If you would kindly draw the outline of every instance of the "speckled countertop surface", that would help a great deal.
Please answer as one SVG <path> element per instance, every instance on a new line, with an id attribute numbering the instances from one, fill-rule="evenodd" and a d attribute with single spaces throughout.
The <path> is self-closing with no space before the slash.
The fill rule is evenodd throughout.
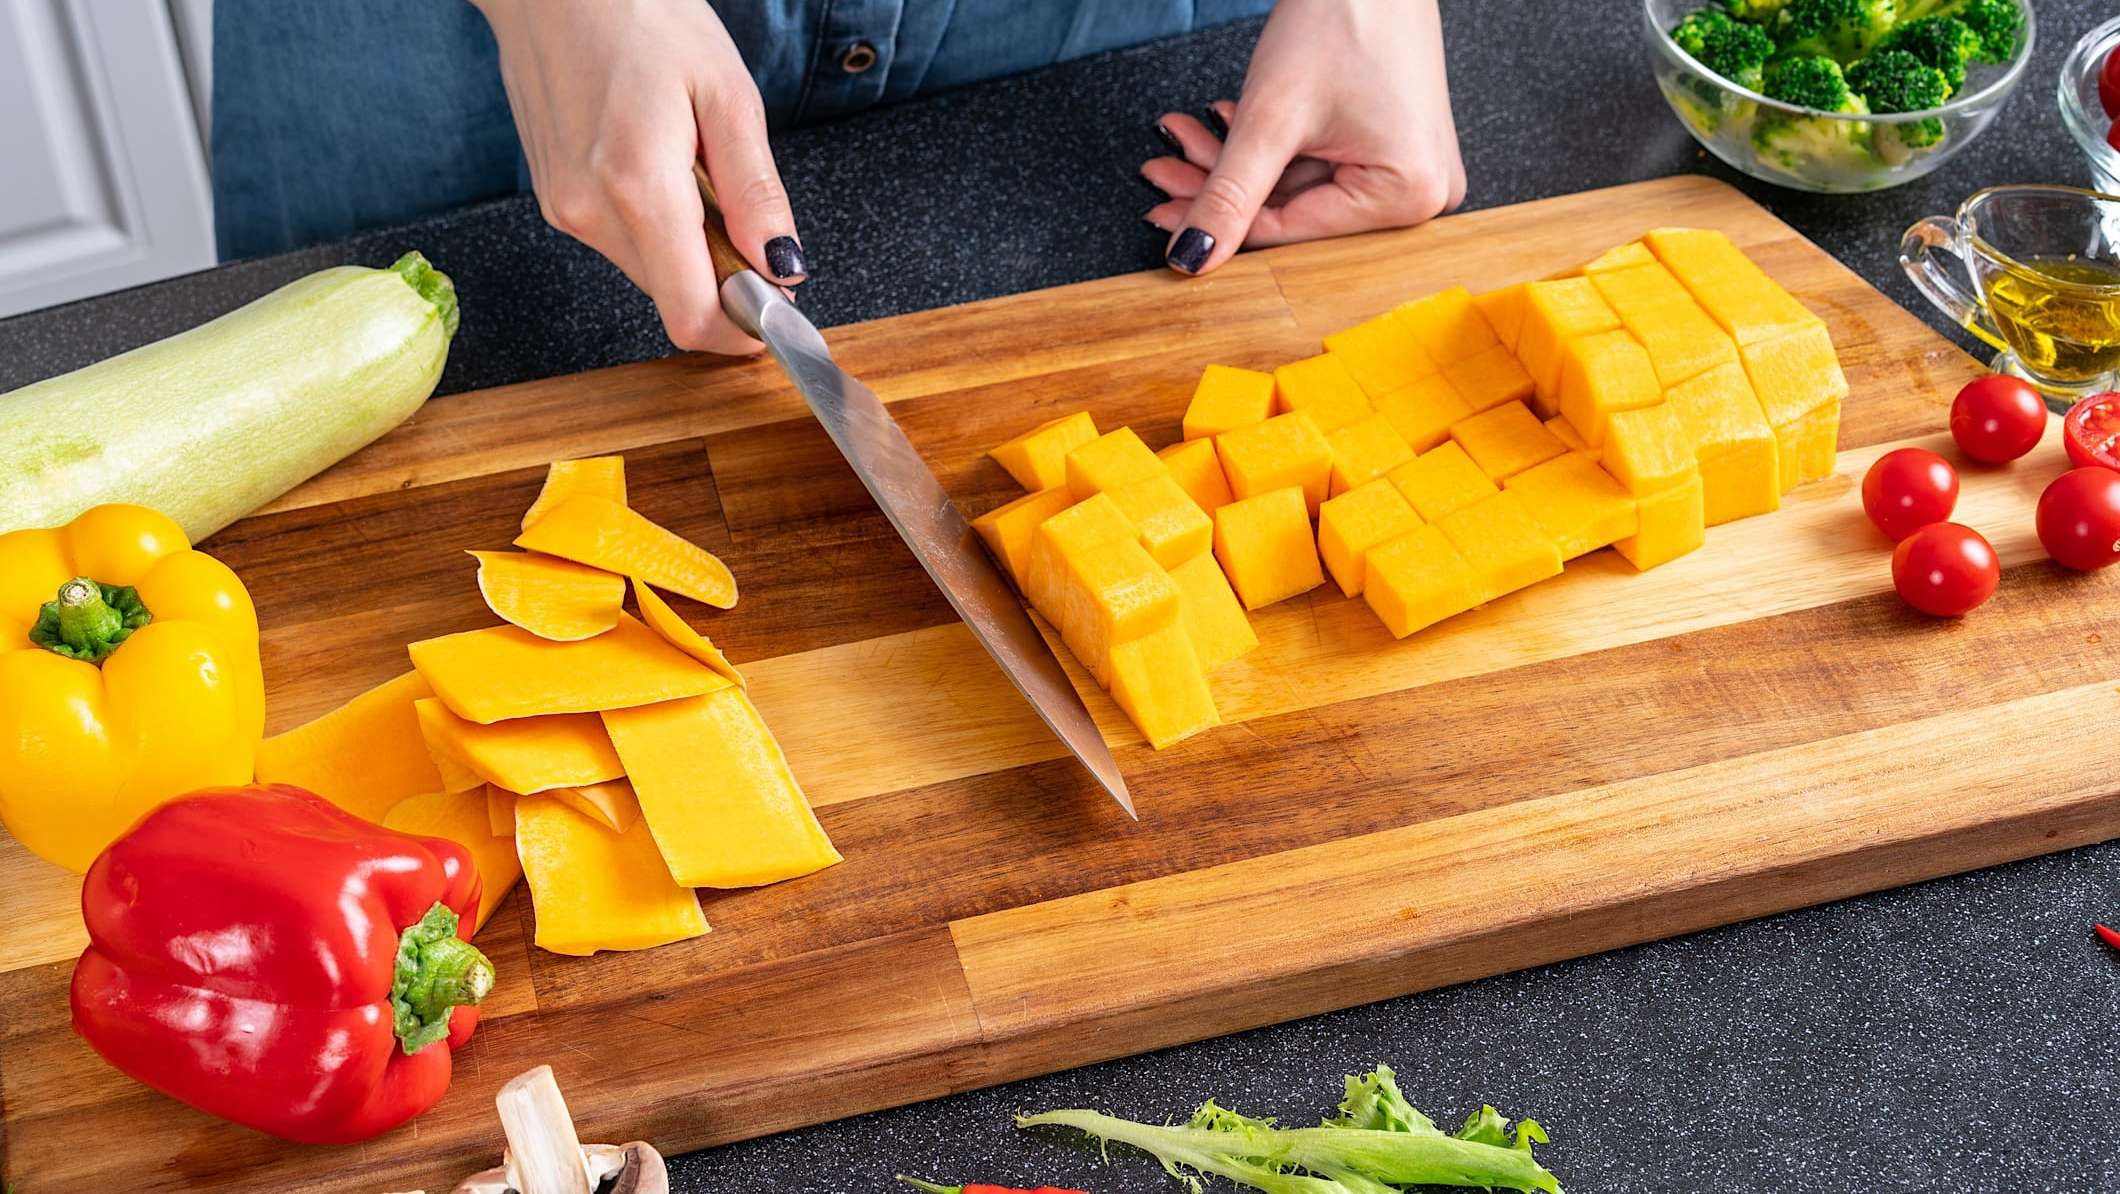
<path id="1" fill-rule="evenodd" d="M 2108 844 L 680 1158 L 672 1168 L 680 1191 L 884 1191 L 892 1174 L 1086 1187 L 1105 1194 L 1175 1189 L 1151 1162 L 1131 1156 L 1105 1163 L 1074 1139 L 1011 1130 L 1011 1111 L 1086 1105 L 1153 1120 L 1181 1114 L 1209 1094 L 1239 1109 L 1297 1120 L 1330 1110 L 1341 1074 L 1386 1061 L 1421 1108 L 1450 1120 L 1486 1101 L 1542 1119 L 1555 1139 L 1541 1154 L 1575 1193 L 2120 1191 L 2120 965 L 2089 938 L 2089 920 L 2120 913 L 2120 847 Z M 832 325 L 1153 266 L 1162 238 L 1135 220 L 1153 199 L 1133 178 L 1156 113 L 1234 94 L 1256 26 L 1235 26 L 790 133 L 777 146 L 817 277 L 801 293 L 818 322 Z M 2110 12 L 2094 0 L 2042 0 L 2039 56 L 1995 129 L 1928 180 L 1867 197 L 1811 197 L 1751 184 L 1705 158 L 1665 110 L 1643 66 L 1635 8 L 1625 0 L 1445 0 L 1452 82 L 1471 181 L 1470 206 L 1491 206 L 1685 171 L 1727 177 L 1901 302 L 1951 334 L 1899 276 L 1893 248 L 1906 225 L 1992 182 L 2089 180 L 2054 111 L 2054 74 L 2070 43 Z M 651 306 L 600 260 L 543 227 L 530 200 L 517 198 L 358 239 L 0 322 L 0 390 L 63 371 L 195 324 L 314 268 L 347 261 L 379 265 L 416 245 L 456 277 L 468 318 L 441 387 L 447 393 L 665 354 Z M 2113 754 L 2114 727 L 2084 726 L 2084 748 Z"/>

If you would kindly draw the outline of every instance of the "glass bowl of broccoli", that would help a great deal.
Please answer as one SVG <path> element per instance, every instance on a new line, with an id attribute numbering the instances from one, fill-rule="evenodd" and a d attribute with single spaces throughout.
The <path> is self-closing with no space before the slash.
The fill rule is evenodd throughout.
<path id="1" fill-rule="evenodd" d="M 2059 80 L 2059 101 L 2064 125 L 2088 157 L 2096 189 L 2111 194 L 2120 194 L 2120 152 L 2108 138 L 2120 114 L 2108 117 L 2100 88 L 2101 73 L 2113 55 L 2120 52 L 2120 18 L 2114 18 L 2091 30 L 2072 50 L 2061 69 Z"/>
<path id="2" fill-rule="evenodd" d="M 2028 0 L 1643 0 L 1645 31 L 1659 87 L 1678 118 L 1706 149 L 1742 173 L 1782 186 L 1824 193 L 1863 192 L 1896 186 L 1931 172 L 1983 131 L 2020 80 L 2031 57 L 2036 28 Z"/>

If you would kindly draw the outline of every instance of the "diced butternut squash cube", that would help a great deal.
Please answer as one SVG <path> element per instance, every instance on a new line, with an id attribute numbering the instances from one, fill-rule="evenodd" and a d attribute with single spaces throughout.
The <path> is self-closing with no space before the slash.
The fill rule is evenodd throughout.
<path id="1" fill-rule="evenodd" d="M 1392 311 L 1341 331 L 1325 336 L 1324 343 L 1328 353 L 1340 358 L 1365 393 L 1372 399 L 1400 388 L 1419 378 L 1436 372 L 1438 366 L 1414 337 L 1411 329 Z"/>
<path id="2" fill-rule="evenodd" d="M 1763 271 L 1721 231 L 1701 229 L 1667 228 L 1651 230 L 1644 239 L 1657 258 L 1687 289 L 1716 322 L 1742 346 L 1793 333 L 1818 322 L 1817 318 Z"/>
<path id="3" fill-rule="evenodd" d="M 743 689 L 729 687 L 705 696 L 604 713 L 605 725 L 620 756 L 669 877 L 683 886 L 725 888 L 757 886 L 809 874 L 840 861 L 840 856 L 817 821 L 778 744 Z"/>
<path id="4" fill-rule="evenodd" d="M 1651 260 L 1647 264 L 1589 275 L 1625 327 L 1647 351 L 1661 388 L 1667 389 L 1709 369 L 1738 360 L 1735 344 L 1663 267 Z"/>
<path id="5" fill-rule="evenodd" d="M 1167 447 L 1158 453 L 1173 477 L 1203 511 L 1211 516 L 1215 509 L 1233 499 L 1214 442 L 1210 439 L 1188 439 Z"/>
<path id="6" fill-rule="evenodd" d="M 1595 449 L 1603 447 L 1607 421 L 1614 412 L 1653 406 L 1661 401 L 1662 395 L 1651 360 L 1639 343 L 1627 331 L 1620 329 L 1578 337 L 1562 348 L 1559 398 L 1560 412 L 1575 427 L 1583 441 Z"/>
<path id="7" fill-rule="evenodd" d="M 1653 264 L 1655 259 L 1644 243 L 1635 241 L 1613 247 L 1585 264 L 1580 271 L 1586 277 L 1600 272 L 1615 271 L 1644 264 Z"/>
<path id="8" fill-rule="evenodd" d="M 1035 492 L 1066 485 L 1066 458 L 1069 452 L 1099 437 L 1093 418 L 1087 411 L 1078 411 L 1046 422 L 993 448 L 988 454 L 1027 490 Z"/>
<path id="9" fill-rule="evenodd" d="M 1210 553 L 1189 560 L 1168 571 L 1180 594 L 1180 617 L 1202 666 L 1210 671 L 1251 651 L 1259 642 L 1219 563 Z"/>
<path id="10" fill-rule="evenodd" d="M 1064 641 L 1101 685 L 1109 686 L 1108 658 L 1111 648 L 1177 621 L 1180 594 L 1166 572 L 1135 542 L 1099 544 L 1085 554 L 1067 556 L 1061 581 L 1061 630 Z"/>
<path id="11" fill-rule="evenodd" d="M 1639 527 L 1636 500 L 1586 453 L 1571 452 L 1518 474 L 1505 482 L 1505 488 L 1520 495 L 1533 518 L 1554 542 L 1565 562 L 1637 534 Z"/>
<path id="12" fill-rule="evenodd" d="M 1165 472 L 1164 465 L 1130 427 L 1120 427 L 1070 451 L 1065 458 L 1066 484 L 1075 501 L 1080 502 L 1098 493 Z"/>
<path id="13" fill-rule="evenodd" d="M 660 595 L 644 582 L 635 579 L 633 586 L 634 595 L 643 621 L 667 642 L 740 688 L 748 684 L 742 674 L 712 642 L 685 622 Z"/>
<path id="14" fill-rule="evenodd" d="M 1526 283 L 1517 283 L 1473 296 L 1475 305 L 1487 320 L 1500 342 L 1512 353 L 1516 352 L 1524 320 L 1528 295 Z"/>
<path id="15" fill-rule="evenodd" d="M 1328 352 L 1284 365 L 1274 371 L 1277 409 L 1285 413 L 1301 412 L 1309 416 L 1321 432 L 1328 432 L 1367 415 L 1372 410 L 1368 398 L 1342 359 Z"/>
<path id="16" fill-rule="evenodd" d="M 1444 375 L 1475 412 L 1488 410 L 1506 403 L 1527 401 L 1533 396 L 1534 388 L 1529 374 L 1509 350 L 1498 344 L 1492 348 L 1455 362 L 1443 369 Z"/>
<path id="17" fill-rule="evenodd" d="M 1748 378 L 1768 423 L 1779 427 L 1831 402 L 1845 399 L 1849 389 L 1824 325 L 1816 324 L 1792 334 L 1746 345 L 1741 354 Z"/>
<path id="18" fill-rule="evenodd" d="M 515 825 L 515 802 L 518 795 L 488 784 L 482 784 L 468 791 L 484 791 L 489 829 L 494 837 L 513 837 Z"/>
<path id="19" fill-rule="evenodd" d="M 616 834 L 556 800 L 545 796 L 524 796 L 517 801 L 514 843 L 531 894 L 536 922 L 534 944 L 555 953 L 583 956 L 602 950 L 644 949 L 704 935 L 709 929 L 694 892 L 672 880 L 645 821 L 636 822 L 625 834 Z"/>
<path id="20" fill-rule="evenodd" d="M 480 901 L 474 921 L 462 934 L 467 939 L 475 935 L 522 875 L 510 824 L 508 835 L 497 836 L 490 832 L 484 788 L 458 792 L 438 792 L 415 795 L 398 802 L 380 819 L 385 827 L 406 834 L 444 839 L 462 846 L 471 858 L 480 880 Z"/>
<path id="21" fill-rule="evenodd" d="M 1288 487 L 1241 499 L 1223 507 L 1215 513 L 1214 552 L 1247 610 L 1255 610 L 1319 586 L 1323 578 L 1302 489 Z"/>
<path id="22" fill-rule="evenodd" d="M 1402 638 L 1477 605 L 1473 569 L 1440 530 L 1432 525 L 1421 525 L 1372 550 L 1366 555 L 1364 599 L 1394 637 Z"/>
<path id="23" fill-rule="evenodd" d="M 593 712 L 517 718 L 481 726 L 458 717 L 434 698 L 415 702 L 422 732 L 430 752 L 456 760 L 486 782 L 523 795 L 563 787 L 579 787 L 619 778 L 625 771 L 598 718 Z"/>
<path id="24" fill-rule="evenodd" d="M 553 643 L 511 626 L 497 626 L 413 643 L 408 648 L 413 664 L 447 708 L 461 718 L 484 725 L 508 719 L 547 714 L 592 712 L 696 696 L 731 686 L 729 681 L 676 649 L 636 619 L 622 614 L 618 625 L 608 633 L 573 643 Z"/>
<path id="25" fill-rule="evenodd" d="M 1550 534 L 1532 517 L 1521 494 L 1505 491 L 1448 515 L 1436 524 L 1471 569 L 1474 604 L 1482 604 L 1560 573 L 1563 566 L 1559 549 Z"/>
<path id="26" fill-rule="evenodd" d="M 1415 452 L 1425 452 L 1448 440 L 1449 427 L 1474 413 L 1470 404 L 1441 373 L 1417 380 L 1408 386 L 1377 399 L 1376 408 Z"/>
<path id="27" fill-rule="evenodd" d="M 1135 542 L 1139 533 L 1108 494 L 1098 494 L 1083 502 L 1077 503 L 1047 518 L 1033 531 L 1026 597 L 1056 630 L 1061 627 L 1062 585 L 1067 557 L 1086 553 L 1105 543 Z"/>
<path id="28" fill-rule="evenodd" d="M 640 816 L 637 798 L 629 780 L 620 778 L 580 787 L 550 789 L 541 794 L 558 800 L 616 833 L 625 833 Z"/>
<path id="29" fill-rule="evenodd" d="M 1679 414 L 1666 403 L 1655 406 L 1613 414 L 1599 463 L 1630 493 L 1640 497 L 1678 486 L 1698 472 L 1691 439 Z"/>
<path id="30" fill-rule="evenodd" d="M 1308 414 L 1298 412 L 1275 417 L 1253 427 L 1241 428 L 1217 437 L 1215 442 L 1232 495 L 1239 501 L 1293 485 L 1301 490 L 1311 512 L 1328 496 L 1332 454 L 1329 442 Z"/>
<path id="31" fill-rule="evenodd" d="M 590 493 L 577 493 L 556 503 L 518 536 L 513 545 L 636 579 L 725 610 L 738 601 L 734 578 L 720 558 L 647 519 L 627 507 Z"/>
<path id="32" fill-rule="evenodd" d="M 1544 421 L 1546 428 L 1551 432 L 1572 452 L 1582 452 L 1596 459 L 1597 452 L 1588 445 L 1565 417 L 1557 415 Z"/>
<path id="33" fill-rule="evenodd" d="M 1706 526 L 1712 526 L 1777 509 L 1780 503 L 1779 453 L 1775 433 L 1760 409 L 1741 366 L 1734 361 L 1702 373 L 1668 391 L 1665 403 L 1678 415 L 1692 443 L 1703 483 Z"/>
<path id="34" fill-rule="evenodd" d="M 576 493 L 589 493 L 621 505 L 628 501 L 623 460 L 621 456 L 613 455 L 553 462 L 549 467 L 547 478 L 538 496 L 524 515 L 519 529 L 524 529 L 561 500 Z"/>
<path id="35" fill-rule="evenodd" d="M 1364 581 L 1364 555 L 1373 547 L 1395 538 L 1421 523 L 1419 516 L 1391 482 L 1379 477 L 1330 500 L 1321 507 L 1318 524 L 1318 548 L 1322 562 L 1344 594 L 1350 598 L 1361 594 Z"/>
<path id="36" fill-rule="evenodd" d="M 1787 429 L 1788 442 L 1793 444 L 1797 460 L 1797 474 L 1795 480 L 1798 484 L 1831 476 L 1836 464 L 1838 431 L 1842 406 L 1837 400 L 1803 416 Z M 1777 428 L 1778 449 L 1785 429 Z"/>
<path id="37" fill-rule="evenodd" d="M 1185 440 L 1208 439 L 1234 429 L 1262 422 L 1274 413 L 1274 380 L 1272 374 L 1222 365 L 1209 365 L 1203 372 L 1183 417 L 1183 436 Z"/>
<path id="38" fill-rule="evenodd" d="M 257 746 L 254 768 L 258 783 L 287 784 L 310 790 L 345 810 L 370 821 L 379 821 L 400 799 L 444 789 L 445 782 L 424 744 L 414 702 L 434 694 L 418 672 L 408 672 L 295 729 L 265 739 Z"/>
<path id="39" fill-rule="evenodd" d="M 624 576 L 534 552 L 469 551 L 478 562 L 477 585 L 489 609 L 500 618 L 539 637 L 557 641 L 575 641 L 606 632 L 615 625 L 627 590 Z"/>
<path id="40" fill-rule="evenodd" d="M 1493 329 L 1475 305 L 1469 292 L 1464 287 L 1454 287 L 1401 305 L 1393 314 L 1411 330 L 1414 337 L 1434 360 L 1443 367 L 1484 352 L 1500 344 Z"/>
<path id="41" fill-rule="evenodd" d="M 1159 750 L 1221 722 L 1206 680 L 1205 670 L 1183 627 L 1173 624 L 1151 634 L 1114 647 L 1110 664 L 1112 696 L 1154 749 Z"/>
<path id="42" fill-rule="evenodd" d="M 1343 494 L 1412 460 L 1415 453 L 1397 432 L 1388 418 L 1381 414 L 1373 414 L 1327 434 L 1332 456 L 1329 492 L 1334 495 Z"/>
<path id="43" fill-rule="evenodd" d="M 1021 590 L 1028 592 L 1032 540 L 1039 525 L 1073 504 L 1071 492 L 1062 485 L 1024 495 L 982 515 L 970 524 Z"/>
<path id="44" fill-rule="evenodd" d="M 1135 526 L 1140 544 L 1156 563 L 1167 569 L 1211 550 L 1212 522 L 1175 479 L 1167 471 L 1108 491 L 1112 499 Z"/>
<path id="45" fill-rule="evenodd" d="M 1456 442 L 1446 442 L 1388 474 L 1388 478 L 1424 520 L 1431 522 L 1501 492 L 1496 483 L 1480 469 Z"/>
<path id="46" fill-rule="evenodd" d="M 1568 278 L 1530 283 L 1526 289 L 1524 321 L 1516 353 L 1534 382 L 1533 407 L 1543 419 L 1559 413 L 1563 346 L 1575 338 L 1619 329 L 1621 323 L 1587 278 Z"/>
<path id="47" fill-rule="evenodd" d="M 1453 426 L 1450 435 L 1480 470 L 1497 483 L 1526 469 L 1563 454 L 1567 447 L 1521 402 L 1507 404 L 1473 416 Z"/>
<path id="48" fill-rule="evenodd" d="M 1638 498 L 1639 530 L 1635 536 L 1617 542 L 1614 547 L 1639 570 L 1646 570 L 1695 550 L 1705 541 L 1703 487 L 1697 470 L 1678 486 Z"/>

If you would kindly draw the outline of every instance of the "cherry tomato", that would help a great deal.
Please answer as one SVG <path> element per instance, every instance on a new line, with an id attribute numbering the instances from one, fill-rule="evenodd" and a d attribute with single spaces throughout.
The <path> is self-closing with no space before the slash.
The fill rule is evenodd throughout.
<path id="1" fill-rule="evenodd" d="M 2002 463 L 2022 457 L 2040 442 L 2048 415 L 2042 395 L 2027 382 L 2013 377 L 1997 374 L 1978 378 L 1960 390 L 1953 403 L 1949 421 L 1951 433 L 1961 449 L 1972 459 L 1988 463 Z"/>
<path id="2" fill-rule="evenodd" d="M 1959 478 L 1952 466 L 1936 453 L 1918 448 L 1900 448 L 1881 457 L 1868 470 L 1861 489 L 1865 512 L 1878 529 L 1894 540 L 1902 540 L 1924 526 L 1949 519 L 1959 494 Z"/>
<path id="3" fill-rule="evenodd" d="M 2096 467 L 2074 469 L 2055 480 L 2043 493 L 2037 506 L 2036 523 L 2039 540 L 2052 558 L 2068 568 L 2088 572 L 2109 566 L 2120 560 L 2120 472 Z"/>
<path id="4" fill-rule="evenodd" d="M 2099 93 L 2101 104 L 2107 116 L 2120 120 L 2120 47 L 2107 55 L 2099 77 Z"/>
<path id="5" fill-rule="evenodd" d="M 1896 590 L 1908 604 L 1925 613 L 1941 617 L 1955 617 L 1982 605 L 1994 594 L 2000 579 L 1999 561 L 1991 545 L 1979 533 L 1960 524 L 1942 522 L 1929 524 L 1902 541 L 1893 553 L 1892 570 Z"/>
<path id="6" fill-rule="evenodd" d="M 2096 467 L 2120 470 L 2120 393 L 2106 392 L 2087 397 L 2073 406 L 2064 419 L 2065 446 L 2072 465 L 2079 468 Z"/>

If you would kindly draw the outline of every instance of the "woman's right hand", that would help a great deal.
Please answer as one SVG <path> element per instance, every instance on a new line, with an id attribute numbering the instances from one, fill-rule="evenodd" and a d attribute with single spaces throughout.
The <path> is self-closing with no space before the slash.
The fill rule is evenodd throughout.
<path id="1" fill-rule="evenodd" d="M 691 169 L 703 159 L 735 246 L 769 279 L 792 286 L 808 274 L 791 210 L 768 144 L 762 100 L 737 50 L 706 0 L 474 0 L 495 32 L 506 90 L 525 151 L 541 211 L 547 222 L 606 256 L 654 300 L 671 341 L 681 348 L 721 353 L 752 353 L 761 347 L 723 314 L 703 232 L 704 209 Z"/>

